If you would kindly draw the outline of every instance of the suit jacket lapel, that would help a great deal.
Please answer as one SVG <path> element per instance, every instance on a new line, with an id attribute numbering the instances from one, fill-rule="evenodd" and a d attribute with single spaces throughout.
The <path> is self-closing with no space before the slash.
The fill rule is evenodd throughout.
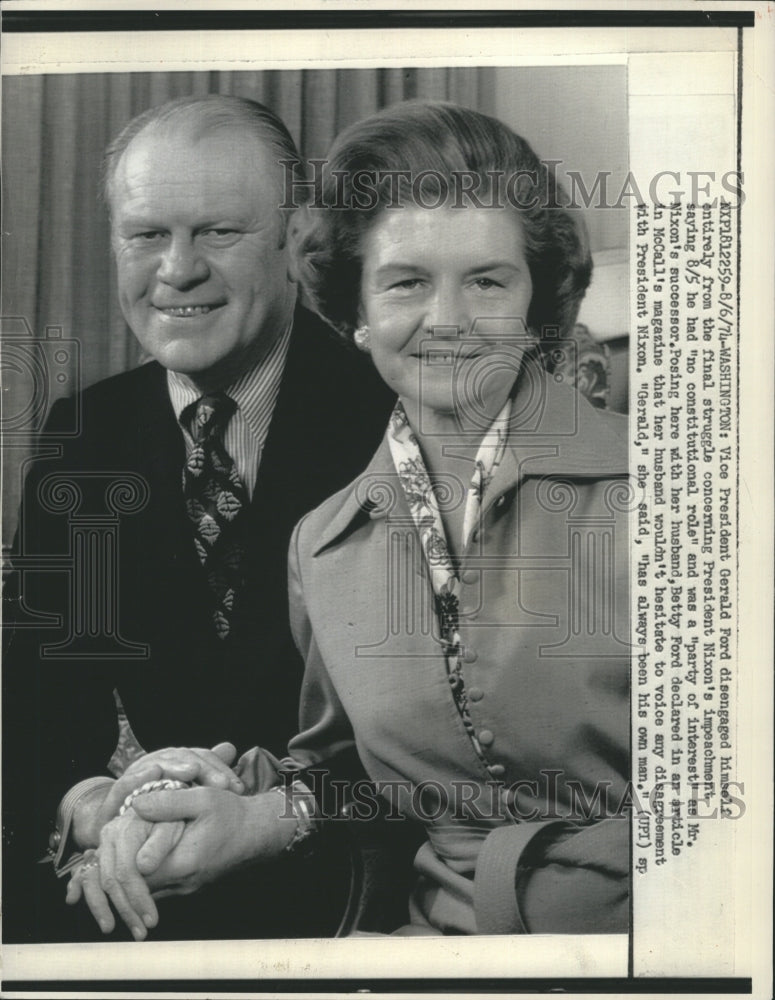
<path id="1" fill-rule="evenodd" d="M 292 526 L 304 513 L 338 489 L 366 463 L 384 425 L 374 398 L 366 403 L 375 411 L 366 417 L 362 425 L 378 427 L 377 435 L 368 434 L 369 442 L 364 448 L 364 435 L 357 412 L 357 396 L 360 359 L 351 357 L 344 346 L 336 343 L 336 335 L 300 307 L 296 313 L 288 355 L 279 393 L 260 464 L 254 496 L 254 506 Z M 385 388 L 384 423 L 389 412 L 390 394 Z M 376 376 L 366 369 L 363 377 L 376 380 Z M 351 401 L 348 411 L 345 400 Z"/>
<path id="2" fill-rule="evenodd" d="M 260 462 L 253 497 L 253 504 L 262 506 L 267 494 L 282 497 L 283 504 L 293 495 L 287 491 L 297 484 L 304 471 L 298 457 L 298 448 L 305 430 L 309 431 L 307 424 L 307 395 L 310 390 L 309 377 L 305 369 L 305 352 L 309 347 L 305 331 L 294 326 L 280 388 Z"/>

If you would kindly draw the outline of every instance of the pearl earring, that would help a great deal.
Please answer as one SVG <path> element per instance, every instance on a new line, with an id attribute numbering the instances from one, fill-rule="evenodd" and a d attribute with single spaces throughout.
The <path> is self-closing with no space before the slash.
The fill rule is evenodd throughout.
<path id="1" fill-rule="evenodd" d="M 365 352 L 369 352 L 370 348 L 370 333 L 368 325 L 362 325 L 355 330 L 353 336 L 354 342 L 357 348 Z"/>

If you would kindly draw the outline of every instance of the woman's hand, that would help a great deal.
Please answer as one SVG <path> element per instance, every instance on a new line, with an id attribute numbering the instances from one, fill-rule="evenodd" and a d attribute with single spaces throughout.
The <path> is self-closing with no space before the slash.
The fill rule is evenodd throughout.
<path id="1" fill-rule="evenodd" d="M 101 800 L 93 799 L 76 808 L 74 819 L 74 831 L 76 842 L 81 846 L 94 846 L 99 843 L 101 830 L 119 811 L 126 797 L 145 783 L 163 778 L 170 778 L 216 788 L 226 789 L 241 795 L 245 786 L 230 767 L 237 755 L 235 747 L 229 743 L 221 743 L 209 750 L 202 748 L 166 748 L 146 754 L 133 763 L 115 783 Z"/>
<path id="2" fill-rule="evenodd" d="M 210 787 L 226 789 L 239 793 L 243 791 L 243 783 L 230 767 L 237 755 L 236 749 L 233 744 L 225 742 L 216 745 L 210 750 L 203 748 L 167 748 L 154 751 L 143 756 L 127 768 L 124 775 L 139 774 L 149 767 L 158 767 L 160 771 L 158 777 L 175 779 Z"/>
<path id="3" fill-rule="evenodd" d="M 110 902 L 138 941 L 145 939 L 148 929 L 158 924 L 158 912 L 153 899 L 170 895 L 191 893 L 230 871 L 250 862 L 268 861 L 278 856 L 294 836 L 297 820 L 288 811 L 284 797 L 272 792 L 241 797 L 223 789 L 200 787 L 190 789 L 152 792 L 137 797 L 125 814 L 110 821 L 102 830 L 99 849 L 88 853 L 84 864 L 75 871 L 68 886 L 67 903 L 75 904 L 82 896 L 105 934 L 115 928 Z"/>
<path id="4" fill-rule="evenodd" d="M 154 823 L 139 818 L 133 809 L 129 808 L 124 814 L 109 821 L 101 831 L 99 849 L 86 851 L 83 862 L 72 875 L 68 887 L 66 901 L 71 906 L 83 898 L 104 934 L 111 933 L 115 927 L 115 921 L 111 908 L 111 903 L 136 940 L 144 940 L 148 929 L 158 925 L 158 913 L 149 888 L 137 864 L 138 851 L 149 844 L 153 856 L 161 862 L 175 847 L 183 834 L 185 824 L 181 821 Z"/>

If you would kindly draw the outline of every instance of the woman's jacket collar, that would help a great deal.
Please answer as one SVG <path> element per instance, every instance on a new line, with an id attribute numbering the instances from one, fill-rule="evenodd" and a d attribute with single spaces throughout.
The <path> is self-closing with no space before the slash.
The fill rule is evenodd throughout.
<path id="1" fill-rule="evenodd" d="M 520 379 L 514 398 L 511 429 L 505 455 L 486 493 L 485 510 L 499 497 L 528 477 L 544 477 L 597 479 L 626 477 L 629 472 L 626 416 L 594 408 L 570 386 L 556 383 L 551 375 L 542 371 L 538 376 Z M 384 437 L 378 449 L 365 471 L 339 495 L 342 499 L 340 509 L 321 532 L 312 552 L 317 555 L 343 535 L 366 521 L 389 517 L 396 509 L 406 519 L 407 511 L 387 441 Z"/>

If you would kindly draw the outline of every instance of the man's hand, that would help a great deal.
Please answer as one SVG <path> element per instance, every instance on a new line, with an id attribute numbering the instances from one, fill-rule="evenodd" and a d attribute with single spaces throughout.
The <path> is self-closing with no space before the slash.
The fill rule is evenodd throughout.
<path id="1" fill-rule="evenodd" d="M 236 868 L 251 862 L 265 862 L 276 858 L 293 837 L 297 823 L 283 796 L 270 792 L 240 797 L 219 788 L 195 788 L 184 790 L 155 792 L 138 797 L 133 804 L 139 817 L 153 823 L 186 821 L 185 829 L 175 848 L 163 860 L 159 853 L 163 845 L 147 840 L 137 852 L 137 868 L 140 873 L 148 873 L 147 881 L 155 896 L 190 893 Z"/>

